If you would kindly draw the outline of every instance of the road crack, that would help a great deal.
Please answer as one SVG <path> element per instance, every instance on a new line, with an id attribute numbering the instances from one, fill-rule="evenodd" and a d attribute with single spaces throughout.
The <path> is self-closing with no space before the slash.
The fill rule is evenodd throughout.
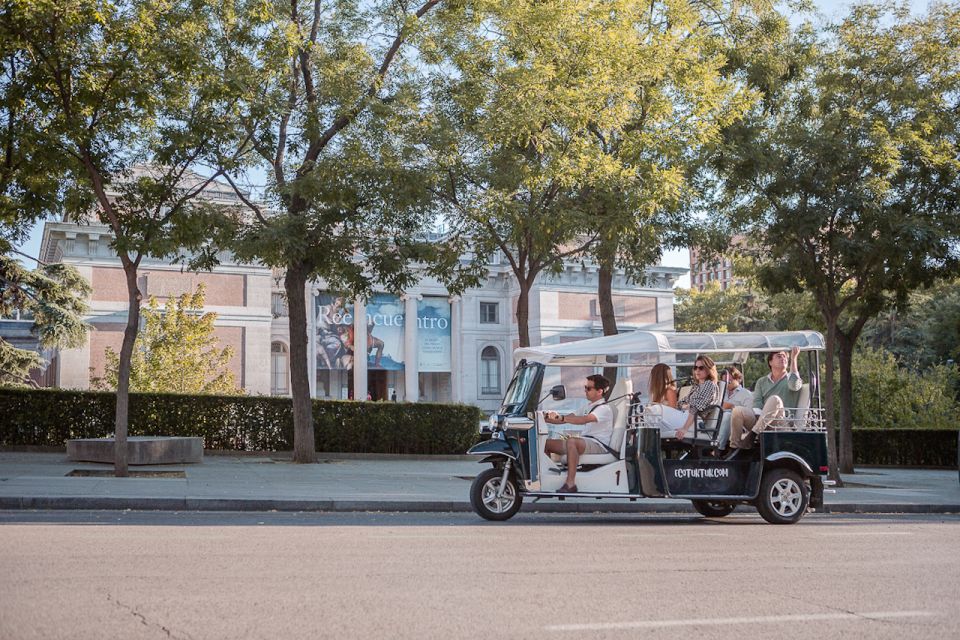
<path id="1" fill-rule="evenodd" d="M 821 607 L 833 612 L 846 614 L 861 620 L 869 621 L 882 624 L 893 627 L 898 626 L 928 626 L 918 622 L 912 622 L 906 618 L 900 618 L 896 619 L 890 618 L 874 617 L 842 607 L 817 602 L 793 595 L 788 598 L 816 607 Z"/>
<path id="2" fill-rule="evenodd" d="M 149 620 L 135 608 L 129 605 L 125 604 L 114 598 L 108 593 L 106 596 L 108 601 L 131 614 L 140 621 L 142 625 L 158 629 L 165 633 L 167 637 L 177 640 L 192 640 L 191 635 L 181 632 L 177 632 L 162 625 Z"/>

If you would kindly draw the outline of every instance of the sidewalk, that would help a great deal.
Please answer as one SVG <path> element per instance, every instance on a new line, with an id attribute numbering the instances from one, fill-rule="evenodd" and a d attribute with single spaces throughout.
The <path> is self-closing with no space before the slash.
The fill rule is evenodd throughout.
<path id="1" fill-rule="evenodd" d="M 0 509 L 90 509 L 258 511 L 470 511 L 468 494 L 472 477 L 487 467 L 471 459 L 428 459 L 402 456 L 365 459 L 320 454 L 321 464 L 295 465 L 279 457 L 205 455 L 203 464 L 131 467 L 131 472 L 174 472 L 182 477 L 89 477 L 67 476 L 70 472 L 112 471 L 111 465 L 70 462 L 63 453 L 0 452 Z M 924 470 L 893 468 L 865 468 L 845 478 L 845 487 L 825 496 L 825 513 L 960 513 L 960 487 L 957 470 Z M 564 512 L 632 512 L 693 513 L 689 500 L 641 499 L 637 501 L 573 499 L 564 501 L 524 502 L 523 511 Z"/>

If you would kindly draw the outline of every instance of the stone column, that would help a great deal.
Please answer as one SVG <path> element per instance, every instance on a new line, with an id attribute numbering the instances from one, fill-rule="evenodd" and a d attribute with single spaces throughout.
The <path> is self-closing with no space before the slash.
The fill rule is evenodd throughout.
<path id="1" fill-rule="evenodd" d="M 354 302 L 354 316 L 353 320 L 354 330 L 354 368 L 353 372 L 354 382 L 354 400 L 366 401 L 368 392 L 367 347 L 367 320 L 365 302 L 359 300 Z"/>
<path id="2" fill-rule="evenodd" d="M 419 376 L 418 311 L 418 301 L 422 299 L 422 295 L 408 293 L 403 296 L 405 305 L 404 336 L 404 373 L 405 399 L 409 402 L 417 402 L 420 396 L 419 383 Z"/>
<path id="3" fill-rule="evenodd" d="M 462 392 L 463 378 L 462 371 L 463 365 L 462 300 L 460 296 L 454 296 L 449 298 L 451 306 L 451 400 L 457 403 L 464 401 Z"/>

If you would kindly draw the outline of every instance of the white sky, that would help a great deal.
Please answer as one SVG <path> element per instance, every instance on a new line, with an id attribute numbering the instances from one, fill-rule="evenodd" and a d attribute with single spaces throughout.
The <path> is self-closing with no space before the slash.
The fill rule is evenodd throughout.
<path id="1" fill-rule="evenodd" d="M 840 18 L 856 0 L 814 0 L 815 7 L 827 18 Z M 689 252 L 685 249 L 665 251 L 662 261 L 663 266 L 683 267 L 689 268 Z M 38 222 L 32 230 L 29 240 L 20 247 L 21 251 L 31 256 L 37 256 L 39 252 L 43 222 Z M 924 12 L 932 0 L 909 0 L 909 5 L 915 13 Z M 685 288 L 689 286 L 689 275 L 678 279 L 677 286 Z M 804 18 L 798 15 L 796 22 L 801 22 Z"/>

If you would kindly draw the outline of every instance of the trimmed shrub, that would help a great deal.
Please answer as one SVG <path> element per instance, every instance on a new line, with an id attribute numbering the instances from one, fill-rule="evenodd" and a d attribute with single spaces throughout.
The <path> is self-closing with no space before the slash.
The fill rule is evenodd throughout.
<path id="1" fill-rule="evenodd" d="M 955 398 L 958 376 L 957 368 L 940 365 L 932 366 L 922 371 L 913 371 L 902 366 L 893 354 L 882 349 L 873 349 L 869 347 L 855 350 L 853 361 L 853 424 L 856 428 L 871 429 L 938 429 L 955 430 L 960 422 L 960 405 Z"/>
<path id="2" fill-rule="evenodd" d="M 317 451 L 360 453 L 461 454 L 478 439 L 477 428 L 482 413 L 474 406 L 419 403 L 367 403 L 313 400 L 313 406 Z M 129 435 L 202 436 L 206 449 L 283 451 L 293 449 L 292 405 L 289 398 L 161 394 L 130 394 Z M 114 431 L 115 394 L 102 392 L 2 388 L 0 394 L 0 445 L 63 446 L 66 439 L 109 437 Z"/>
<path id="3" fill-rule="evenodd" d="M 955 467 L 958 462 L 958 435 L 956 430 L 906 429 L 853 429 L 854 461 L 856 465 L 923 466 L 940 467 Z"/>

